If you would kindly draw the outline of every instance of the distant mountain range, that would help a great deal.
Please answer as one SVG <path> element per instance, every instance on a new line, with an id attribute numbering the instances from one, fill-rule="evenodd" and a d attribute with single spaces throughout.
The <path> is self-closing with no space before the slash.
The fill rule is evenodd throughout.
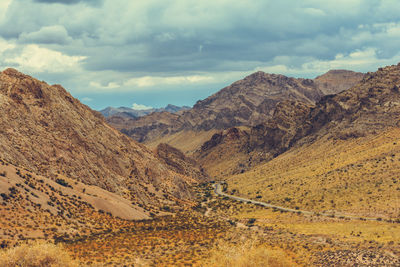
<path id="1" fill-rule="evenodd" d="M 239 126 L 255 126 L 272 118 L 278 103 L 284 101 L 298 101 L 308 105 L 313 105 L 326 95 L 340 92 L 351 87 L 361 80 L 365 74 L 346 70 L 332 70 L 314 79 L 293 78 L 277 74 L 270 74 L 259 71 L 248 76 L 241 80 L 237 81 L 205 99 L 197 102 L 193 108 L 173 114 L 168 112 L 154 113 L 138 118 L 130 118 L 126 116 L 116 115 L 107 118 L 108 123 L 137 141 L 156 146 L 159 142 L 165 142 L 186 152 L 194 152 L 217 131 Z"/>
<path id="2" fill-rule="evenodd" d="M 175 113 L 183 110 L 187 110 L 191 108 L 187 106 L 182 106 L 182 107 L 169 104 L 166 107 L 162 108 L 154 108 L 142 110 L 138 110 L 127 107 L 122 107 L 116 108 L 112 107 L 108 107 L 102 110 L 100 110 L 100 112 L 103 116 L 107 118 L 113 116 L 125 117 L 130 118 L 136 118 L 144 116 L 150 114 L 154 112 L 166 112 Z"/>

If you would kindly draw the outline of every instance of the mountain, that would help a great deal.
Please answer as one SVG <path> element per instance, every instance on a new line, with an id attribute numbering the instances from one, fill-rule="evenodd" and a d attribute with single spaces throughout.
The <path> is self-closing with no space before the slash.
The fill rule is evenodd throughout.
<path id="1" fill-rule="evenodd" d="M 212 176 L 217 175 L 228 175 L 245 171 L 250 169 L 261 162 L 268 161 L 289 149 L 297 143 L 308 144 L 325 135 L 335 139 L 355 138 L 379 131 L 388 126 L 396 127 L 397 121 L 392 119 L 397 117 L 397 95 L 392 93 L 396 90 L 397 79 L 383 78 L 386 76 L 397 75 L 395 67 L 388 67 L 377 72 L 366 74 L 359 84 L 350 89 L 337 94 L 324 96 L 316 105 L 309 105 L 296 101 L 285 101 L 278 103 L 272 118 L 263 123 L 240 132 L 240 141 L 232 137 L 231 132 L 239 130 L 231 129 L 221 132 L 202 145 L 201 149 L 196 152 L 194 156 L 204 168 L 208 169 Z M 234 153 L 220 153 L 228 149 Z"/>
<path id="2" fill-rule="evenodd" d="M 186 142 L 182 142 L 182 136 L 187 135 L 189 141 L 189 137 L 200 133 L 202 140 L 210 137 L 217 131 L 239 126 L 254 126 L 272 118 L 276 106 L 279 102 L 287 100 L 297 101 L 307 104 L 313 104 L 321 99 L 327 92 L 331 93 L 349 87 L 362 78 L 362 74 L 348 71 L 332 71 L 313 80 L 309 79 L 292 78 L 280 75 L 257 72 L 246 77 L 221 90 L 215 94 L 203 100 L 197 102 L 192 109 L 184 111 L 174 115 L 168 113 L 152 114 L 137 119 L 112 117 L 107 120 L 110 124 L 138 141 L 150 144 L 154 146 L 161 142 L 165 142 L 178 148 L 187 153 L 193 153 L 202 143 L 192 143 L 188 146 Z M 342 80 L 343 76 L 347 78 Z"/>
<path id="3" fill-rule="evenodd" d="M 136 118 L 144 116 L 150 114 L 154 112 L 166 112 L 175 113 L 183 110 L 187 110 L 191 108 L 187 106 L 184 106 L 181 107 L 170 104 L 169 103 L 166 107 L 162 108 L 154 108 L 143 110 L 138 110 L 126 107 L 122 107 L 116 108 L 112 107 L 108 107 L 102 110 L 100 110 L 100 113 L 106 118 L 114 116 L 132 118 Z"/>
<path id="4" fill-rule="evenodd" d="M 357 83 L 362 79 L 364 75 L 363 73 L 355 72 L 347 70 L 331 70 L 326 73 L 322 75 L 315 78 L 314 81 L 317 85 L 320 90 L 326 95 L 339 93 L 350 88 Z"/>
<path id="5" fill-rule="evenodd" d="M 262 124 L 242 130 L 232 128 L 217 135 L 203 145 L 197 157 L 212 176 L 228 175 L 229 189 L 239 193 L 243 196 L 267 200 L 274 204 L 309 210 L 362 214 L 366 216 L 394 219 L 398 218 L 398 194 L 397 177 L 400 172 L 398 139 L 400 138 L 400 64 L 379 69 L 377 72 L 366 74 L 360 82 L 351 88 L 338 94 L 325 96 L 315 105 L 310 106 L 297 102 L 283 102 L 278 105 L 273 118 Z M 264 164 L 256 164 L 260 158 L 264 160 Z M 229 176 L 232 172 L 238 175 Z M 235 162 L 231 159 L 240 159 Z"/>
<path id="6" fill-rule="evenodd" d="M 277 104 L 272 118 L 265 122 L 252 127 L 234 127 L 214 134 L 211 139 L 205 142 L 193 155 L 200 165 L 213 177 L 218 177 L 241 173 L 271 159 L 285 151 L 291 147 L 293 137 L 296 133 L 300 123 L 309 112 L 313 105 L 303 103 L 296 101 L 282 101 Z"/>
<path id="7" fill-rule="evenodd" d="M 197 178 L 199 181 L 203 181 L 207 179 L 207 175 L 204 171 L 197 163 L 194 159 L 184 155 L 181 151 L 167 144 L 162 143 L 158 145 L 155 151 L 158 158 L 166 164 L 171 167 L 172 167 L 175 172 L 184 175 L 191 177 Z"/>
<path id="8" fill-rule="evenodd" d="M 188 188 L 192 183 L 196 182 L 196 178 L 174 172 L 173 167 L 160 160 L 155 154 L 144 146 L 127 137 L 108 125 L 101 114 L 82 104 L 74 98 L 60 85 L 49 85 L 13 69 L 8 69 L 0 73 L 0 110 L 2 114 L 0 121 L 0 158 L 16 166 L 21 166 L 34 173 L 56 180 L 60 175 L 88 185 L 93 185 L 122 196 L 135 204 L 146 205 L 158 207 L 173 200 L 186 199 L 191 198 L 191 193 Z"/>

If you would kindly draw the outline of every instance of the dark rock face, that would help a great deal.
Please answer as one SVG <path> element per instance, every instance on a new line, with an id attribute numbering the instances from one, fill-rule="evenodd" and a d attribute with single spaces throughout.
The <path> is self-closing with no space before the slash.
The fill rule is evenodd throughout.
<path id="1" fill-rule="evenodd" d="M 341 138 L 347 135 L 352 136 L 358 136 L 376 132 L 388 127 L 398 127 L 398 120 L 400 113 L 400 94 L 398 90 L 400 83 L 400 65 L 396 65 L 383 68 L 374 73 L 369 73 L 365 75 L 361 82 L 349 90 L 343 92 L 336 95 L 326 96 L 318 102 L 315 108 L 311 110 L 303 122 L 299 127 L 296 140 L 309 136 L 309 138 L 317 138 L 324 135 L 329 135 L 333 138 Z"/>
<path id="2" fill-rule="evenodd" d="M 217 133 L 198 150 L 193 156 L 207 169 L 214 164 L 213 159 L 216 155 L 221 155 L 223 163 L 223 158 L 229 159 L 236 157 L 243 159 L 238 163 L 236 168 L 226 164 L 229 169 L 225 174 L 227 175 L 241 172 L 259 163 L 270 159 L 282 153 L 291 147 L 293 138 L 296 135 L 297 125 L 301 123 L 310 111 L 313 106 L 295 101 L 284 101 L 278 103 L 272 118 L 264 123 L 242 130 L 235 128 L 231 128 L 223 132 Z"/>

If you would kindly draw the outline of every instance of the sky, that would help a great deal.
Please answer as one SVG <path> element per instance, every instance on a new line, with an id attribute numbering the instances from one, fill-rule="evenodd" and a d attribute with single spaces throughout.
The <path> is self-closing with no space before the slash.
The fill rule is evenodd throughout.
<path id="1" fill-rule="evenodd" d="M 52 84 L 60 84 L 84 103 L 97 110 L 110 106 L 123 106 L 140 108 L 164 106 L 170 104 L 192 106 L 198 99 L 203 99 L 222 88 L 256 71 L 262 71 L 296 77 L 313 78 L 331 69 L 346 69 L 363 72 L 374 71 L 379 67 L 400 63 L 400 2 L 396 0 L 301 0 L 229 0 L 149 0 L 143 1 L 121 0 L 0 0 L 0 70 L 11 67 Z"/>

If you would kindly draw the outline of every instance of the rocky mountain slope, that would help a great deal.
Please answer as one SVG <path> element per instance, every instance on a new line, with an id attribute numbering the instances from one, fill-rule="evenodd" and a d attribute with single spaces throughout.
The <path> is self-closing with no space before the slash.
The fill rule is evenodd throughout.
<path id="1" fill-rule="evenodd" d="M 155 151 L 156 154 L 159 159 L 169 166 L 172 167 L 175 172 L 184 175 L 191 177 L 197 178 L 199 181 L 203 181 L 207 179 L 207 176 L 203 169 L 198 166 L 197 162 L 193 159 L 189 157 L 184 155 L 184 153 L 177 149 L 167 144 L 162 143 L 158 145 Z"/>
<path id="2" fill-rule="evenodd" d="M 111 127 L 105 121 L 101 114 L 92 110 L 75 99 L 63 88 L 59 85 L 49 85 L 13 69 L 8 69 L 0 73 L 0 110 L 2 114 L 0 121 L 0 157 L 8 162 L 17 166 L 22 166 L 33 172 L 55 179 L 59 174 L 89 185 L 96 185 L 108 191 L 117 193 L 136 203 L 156 205 L 161 205 L 161 202 L 188 198 L 191 194 L 187 187 L 197 179 L 174 172 L 173 168 L 160 161 L 154 153 Z"/>
<path id="3" fill-rule="evenodd" d="M 203 145 L 201 149 L 195 153 L 195 157 L 205 168 L 210 170 L 210 175 L 226 175 L 243 172 L 262 162 L 268 161 L 292 147 L 311 144 L 322 137 L 345 140 L 378 133 L 387 127 L 399 127 L 400 103 L 399 85 L 400 71 L 400 66 L 390 66 L 380 69 L 374 73 L 369 73 L 355 86 L 336 95 L 329 95 L 324 97 L 314 106 L 307 105 L 299 102 L 282 102 L 277 105 L 273 118 L 263 123 L 248 129 L 233 137 L 231 133 L 234 129 L 219 133 Z M 232 149 L 233 147 L 233 154 L 221 152 Z"/>
<path id="4" fill-rule="evenodd" d="M 238 126 L 254 126 L 272 118 L 277 103 L 286 100 L 298 101 L 307 104 L 313 104 L 326 94 L 339 91 L 352 85 L 361 79 L 362 74 L 348 71 L 332 71 L 313 80 L 292 78 L 280 75 L 257 72 L 243 79 L 238 81 L 207 98 L 196 103 L 193 108 L 178 114 L 161 113 L 156 115 L 152 114 L 138 119 L 111 117 L 107 121 L 115 127 L 138 141 L 148 143 L 157 143 L 157 140 L 161 140 L 188 152 L 189 149 L 185 149 L 185 144 L 174 139 L 174 135 L 184 132 L 203 132 L 226 129 Z"/>
<path id="5" fill-rule="evenodd" d="M 192 156 L 208 171 L 211 176 L 224 176 L 243 172 L 282 153 L 291 147 L 293 138 L 296 133 L 298 126 L 313 106 L 301 102 L 293 101 L 284 101 L 277 104 L 273 117 L 267 121 L 258 125 L 251 127 L 231 128 L 227 130 L 214 134 L 211 139 L 203 144 Z"/>
<path id="6" fill-rule="evenodd" d="M 304 142 L 324 135 L 328 135 L 334 138 L 347 139 L 345 138 L 357 137 L 378 132 L 387 127 L 399 127 L 400 103 L 400 64 L 378 69 L 375 73 L 367 73 L 359 83 L 350 89 L 336 95 L 328 96 L 324 97 L 310 112 L 303 122 L 299 125 L 299 129 L 295 136 L 294 141 L 307 137 Z"/>
<path id="7" fill-rule="evenodd" d="M 351 88 L 335 95 L 324 96 L 315 106 L 300 105 L 293 103 L 286 105 L 280 104 L 283 109 L 277 108 L 273 118 L 265 123 L 240 131 L 234 128 L 214 137 L 203 145 L 202 150 L 198 156 L 212 176 L 221 177 L 225 175 L 228 183 L 228 191 L 249 198 L 267 201 L 272 204 L 298 209 L 341 214 L 360 215 L 393 221 L 400 220 L 398 197 L 399 193 L 398 178 L 400 171 L 399 157 L 400 153 L 399 139 L 400 135 L 400 62 L 399 64 L 382 68 L 375 72 L 366 74 L 360 82 Z M 266 161 L 256 166 L 257 158 Z M 235 162 L 233 158 L 241 160 Z"/>
<path id="8" fill-rule="evenodd" d="M 183 110 L 187 110 L 191 108 L 187 106 L 184 106 L 181 107 L 170 104 L 169 103 L 166 107 L 162 108 L 154 108 L 142 110 L 138 110 L 127 107 L 122 107 L 116 108 L 112 107 L 108 107 L 102 110 L 100 110 L 100 112 L 103 116 L 107 118 L 108 117 L 115 116 L 120 117 L 135 118 L 144 116 L 150 114 L 154 112 L 166 112 L 175 113 Z"/>
<path id="9" fill-rule="evenodd" d="M 326 95 L 339 93 L 350 88 L 360 81 L 363 78 L 364 74 L 362 73 L 345 70 L 331 70 L 326 73 L 315 78 L 314 81 L 317 85 L 320 90 Z"/>

